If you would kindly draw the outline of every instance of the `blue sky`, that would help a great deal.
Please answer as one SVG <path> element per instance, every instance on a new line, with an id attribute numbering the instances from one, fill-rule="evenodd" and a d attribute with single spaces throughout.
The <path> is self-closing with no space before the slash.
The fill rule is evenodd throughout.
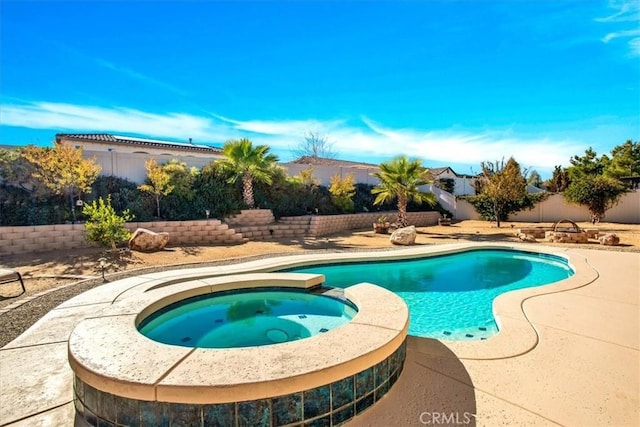
<path id="1" fill-rule="evenodd" d="M 248 137 L 258 144 L 267 144 L 284 160 L 289 160 L 308 131 L 327 136 L 339 158 L 376 163 L 400 154 L 421 158 L 428 167 L 451 165 L 460 173 L 478 172 L 480 162 L 512 157 L 547 177 L 555 164 L 567 165 L 570 157 L 592 146 L 600 155 L 630 139 L 640 141 L 640 4 L 637 0 L 601 1 L 580 0 L 570 1 L 324 1 L 104 1 L 0 1 L 0 145 L 50 145 L 56 133 L 100 132 L 220 145 L 229 138 Z"/>

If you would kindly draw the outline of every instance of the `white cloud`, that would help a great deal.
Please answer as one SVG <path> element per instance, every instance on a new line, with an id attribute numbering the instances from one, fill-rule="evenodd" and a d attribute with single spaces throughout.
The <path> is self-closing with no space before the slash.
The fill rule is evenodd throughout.
<path id="1" fill-rule="evenodd" d="M 151 77 L 128 68 L 116 65 L 110 62 L 100 58 L 95 58 L 94 61 L 99 65 L 105 68 L 112 70 L 129 77 L 157 87 L 165 89 L 180 95 L 186 96 L 187 92 L 173 85 L 163 82 Z"/>
<path id="2" fill-rule="evenodd" d="M 322 133 L 327 133 L 344 122 L 338 121 L 321 122 L 316 120 L 294 120 L 272 121 L 257 120 L 241 121 L 232 119 L 214 114 L 213 116 L 226 123 L 230 124 L 235 130 L 268 135 L 285 135 L 298 137 L 310 131 L 318 131 Z"/>
<path id="3" fill-rule="evenodd" d="M 498 130 L 475 133 L 469 131 L 447 130 L 427 131 L 419 129 L 396 129 L 383 126 L 365 117 L 355 126 L 344 121 L 292 120 L 287 121 L 267 120 L 252 120 L 244 121 L 213 115 L 204 117 L 181 113 L 158 114 L 125 108 L 109 108 L 46 102 L 36 102 L 27 104 L 0 105 L 3 125 L 68 132 L 107 132 L 184 140 L 191 138 L 200 143 L 219 143 L 231 138 L 248 136 L 257 144 L 266 144 L 279 151 L 289 151 L 299 145 L 306 132 L 317 131 L 327 135 L 333 144 L 333 148 L 342 159 L 389 158 L 402 154 L 423 159 L 429 163 L 478 165 L 483 161 L 492 161 L 513 156 L 523 165 L 543 169 L 549 169 L 558 164 L 565 164 L 572 155 L 582 152 L 588 145 L 566 137 L 518 135 L 508 130 Z"/>
<path id="4" fill-rule="evenodd" d="M 640 29 L 636 29 L 634 30 L 628 30 L 609 33 L 601 40 L 605 43 L 607 43 L 617 38 L 623 38 L 636 36 L 640 36 Z"/>
<path id="5" fill-rule="evenodd" d="M 619 1 L 612 1 L 609 6 L 615 10 L 614 14 L 595 20 L 599 22 L 615 26 L 615 30 L 608 33 L 602 38 L 602 42 L 607 43 L 615 39 L 633 37 L 628 42 L 631 56 L 640 56 L 640 50 L 638 38 L 640 31 L 638 27 L 640 23 L 640 1 L 636 0 L 623 0 Z M 635 24 L 633 29 L 628 28 L 628 21 Z M 619 28 L 624 25 L 627 28 Z"/>
<path id="6" fill-rule="evenodd" d="M 640 20 L 640 3 L 636 0 L 619 0 L 610 2 L 610 7 L 616 11 L 612 14 L 603 18 L 597 18 L 596 21 L 601 22 L 627 22 Z"/>

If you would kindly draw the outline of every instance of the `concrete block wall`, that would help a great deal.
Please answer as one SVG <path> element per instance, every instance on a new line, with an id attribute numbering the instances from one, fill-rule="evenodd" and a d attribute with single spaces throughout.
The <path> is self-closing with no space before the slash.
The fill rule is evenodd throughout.
<path id="1" fill-rule="evenodd" d="M 382 212 L 353 214 L 318 216 L 313 216 L 310 224 L 309 235 L 313 237 L 325 236 L 339 232 L 358 229 L 372 229 L 373 223 L 377 221 L 379 217 L 386 216 L 389 222 L 397 222 L 397 212 L 393 211 L 391 212 Z M 418 226 L 436 225 L 441 216 L 439 212 L 409 212 L 407 215 L 410 224 Z"/>
<path id="2" fill-rule="evenodd" d="M 307 236 L 309 232 L 310 216 L 300 216 L 296 217 L 283 217 L 278 221 L 267 224 L 255 225 L 235 225 L 233 229 L 242 234 L 245 240 L 267 240 L 291 237 L 300 237 Z"/>
<path id="3" fill-rule="evenodd" d="M 52 225 L 9 227 L 0 227 L 0 255 L 7 255 L 50 251 L 60 249 L 71 249 L 88 248 L 92 246 L 84 240 L 84 224 L 58 224 Z M 210 244 L 243 242 L 243 236 L 235 230 L 218 220 L 210 219 L 211 220 L 181 221 L 132 222 L 126 224 L 127 230 L 134 231 L 138 228 L 145 228 L 155 232 L 168 232 L 170 236 L 169 246 L 188 244 Z"/>
<path id="4" fill-rule="evenodd" d="M 55 225 L 27 226 L 20 226 L 0 227 L 0 254 L 7 255 L 25 253 L 50 251 L 62 249 L 72 249 L 88 247 L 84 239 L 84 224 L 57 224 Z"/>
<path id="5" fill-rule="evenodd" d="M 229 228 L 229 226 L 216 219 L 211 219 L 207 220 L 177 221 L 159 221 L 153 222 L 127 223 L 126 228 L 133 232 L 138 228 L 144 228 L 156 232 L 168 232 L 170 236 L 169 246 L 189 244 L 205 244 L 234 243 L 243 241 L 243 236 L 234 229 Z"/>
<path id="6" fill-rule="evenodd" d="M 270 222 L 256 225 L 241 225 L 231 228 L 228 224 L 216 219 L 187 221 L 130 222 L 125 225 L 132 232 L 139 228 L 145 228 L 155 232 L 168 232 L 170 236 L 169 246 L 181 245 L 216 244 L 238 243 L 247 240 L 267 240 L 276 238 L 299 237 L 307 236 L 316 237 L 353 229 L 372 229 L 372 223 L 385 214 L 391 222 L 397 221 L 397 214 L 393 212 L 381 212 L 343 215 L 284 217 L 275 223 L 271 210 L 251 210 L 252 213 L 261 212 L 257 215 L 246 215 L 242 218 L 251 222 L 266 221 L 271 218 Z M 75 249 L 92 247 L 84 240 L 84 224 L 58 224 L 52 225 L 9 227 L 0 227 L 0 255 L 7 255 L 49 251 L 61 249 Z M 408 212 L 409 223 L 419 226 L 435 225 L 440 217 L 438 212 Z"/>
<path id="7" fill-rule="evenodd" d="M 241 213 L 227 218 L 223 221 L 232 226 L 239 225 L 245 225 L 249 226 L 254 225 L 264 225 L 273 223 L 275 219 L 271 210 L 265 209 L 250 209 L 246 210 L 242 210 Z"/>

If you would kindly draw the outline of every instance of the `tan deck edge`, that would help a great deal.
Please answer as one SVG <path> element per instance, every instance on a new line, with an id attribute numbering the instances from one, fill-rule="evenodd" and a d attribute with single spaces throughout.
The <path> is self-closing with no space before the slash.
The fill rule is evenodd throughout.
<path id="1" fill-rule="evenodd" d="M 576 272 L 572 277 L 553 284 L 509 292 L 498 297 L 494 302 L 494 314 L 499 325 L 500 332 L 490 339 L 481 341 L 445 341 L 448 348 L 460 359 L 496 359 L 512 357 L 528 352 L 538 344 L 538 334 L 526 316 L 526 301 L 537 296 L 566 291 L 588 285 L 598 277 L 598 273 L 591 267 L 583 256 L 577 254 L 569 248 L 557 248 L 524 244 L 489 244 L 465 243 L 442 246 L 421 246 L 388 252 L 370 252 L 314 254 L 276 257 L 226 266 L 195 268 L 148 274 L 115 296 L 116 305 L 120 302 L 126 303 L 129 297 L 151 290 L 155 293 L 169 294 L 177 292 L 176 287 L 184 286 L 184 283 L 160 287 L 163 282 L 185 277 L 201 284 L 219 284 L 226 280 L 221 276 L 246 272 L 264 272 L 304 265 L 354 261 L 372 261 L 415 258 L 455 253 L 478 249 L 510 249 L 556 255 L 566 259 Z M 417 351 L 431 352 L 425 343 L 430 339 L 409 337 L 409 345 Z M 191 354 L 181 354 L 176 360 L 188 359 Z M 121 314 L 132 314 L 131 310 L 122 309 Z M 135 316 L 131 316 L 131 323 L 135 324 Z M 450 352 L 441 357 L 452 357 Z"/>
<path id="2" fill-rule="evenodd" d="M 102 391 L 129 398 L 152 401 L 156 400 L 180 403 L 222 403 L 266 398 L 314 388 L 358 373 L 386 359 L 405 341 L 408 328 L 408 308 L 399 296 L 375 285 L 364 283 L 347 288 L 344 295 L 358 307 L 358 313 L 351 322 L 322 334 L 302 340 L 269 346 L 229 349 L 197 349 L 167 345 L 150 340 L 138 332 L 136 326 L 145 314 L 178 300 L 209 292 L 237 288 L 268 286 L 285 283 L 289 286 L 307 287 L 323 282 L 324 276 L 292 273 L 262 273 L 209 278 L 161 287 L 154 283 L 152 291 L 132 293 L 95 316 L 80 322 L 71 334 L 68 351 L 71 368 L 81 380 Z"/>

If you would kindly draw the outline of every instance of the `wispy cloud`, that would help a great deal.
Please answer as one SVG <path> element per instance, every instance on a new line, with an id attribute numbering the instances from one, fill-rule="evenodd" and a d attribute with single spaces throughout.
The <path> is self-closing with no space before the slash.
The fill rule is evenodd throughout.
<path id="1" fill-rule="evenodd" d="M 597 22 L 605 23 L 616 26 L 615 30 L 608 33 L 601 39 L 603 43 L 608 43 L 616 39 L 631 39 L 627 41 L 631 56 L 640 56 L 640 28 L 637 27 L 640 25 L 640 2 L 637 0 L 623 0 L 619 1 L 614 1 L 610 2 L 610 7 L 614 9 L 614 13 L 605 17 L 596 19 Z M 633 23 L 634 27 L 630 29 L 628 28 L 629 22 Z"/>
<path id="2" fill-rule="evenodd" d="M 636 21 L 640 20 L 640 3 L 636 0 L 618 0 L 614 1 L 610 1 L 609 5 L 614 11 L 611 15 L 601 18 L 596 18 L 596 21 L 601 22 L 623 22 Z"/>
<path id="3" fill-rule="evenodd" d="M 113 62 L 100 57 L 97 57 L 68 44 L 53 40 L 51 43 L 55 48 L 67 55 L 75 58 L 79 58 L 88 63 L 92 63 L 98 66 L 112 71 L 123 76 L 133 79 L 148 85 L 163 89 L 182 96 L 188 95 L 188 92 L 176 86 L 160 80 L 127 67 L 113 63 Z"/>
<path id="4" fill-rule="evenodd" d="M 155 114 L 127 108 L 110 108 L 47 102 L 34 102 L 25 104 L 0 105 L 3 125 L 40 129 L 52 129 L 58 131 L 89 132 L 112 132 L 133 133 L 143 135 L 177 138 L 186 140 L 190 137 L 204 141 L 218 140 L 229 137 L 229 129 L 225 126 L 219 126 L 210 118 L 178 113 Z"/>
<path id="5" fill-rule="evenodd" d="M 187 92 L 175 86 L 146 75 L 125 67 L 119 66 L 101 58 L 94 58 L 94 62 L 100 66 L 109 69 L 133 79 L 134 79 L 153 86 L 165 89 L 171 92 L 184 96 L 188 94 Z"/>
<path id="6" fill-rule="evenodd" d="M 108 132 L 184 140 L 190 137 L 199 142 L 219 143 L 231 138 L 248 136 L 256 143 L 270 145 L 274 150 L 289 151 L 300 143 L 307 132 L 316 131 L 329 136 L 335 150 L 344 159 L 368 157 L 389 158 L 402 154 L 420 158 L 431 163 L 479 165 L 483 161 L 492 161 L 513 156 L 526 166 L 547 169 L 559 164 L 566 164 L 571 156 L 584 150 L 585 144 L 568 138 L 534 137 L 518 135 L 505 130 L 476 133 L 466 131 L 448 130 L 428 131 L 417 129 L 403 129 L 387 127 L 365 117 L 356 123 L 339 120 L 330 121 L 304 120 L 281 121 L 275 120 L 237 120 L 218 115 L 202 116 L 179 113 L 156 114 L 127 108 L 109 108 L 46 102 L 0 105 L 4 125 L 41 129 L 50 129 L 61 132 Z"/>
<path id="7" fill-rule="evenodd" d="M 345 122 L 341 121 L 327 121 L 323 122 L 316 120 L 291 120 L 275 121 L 253 120 L 243 121 L 231 119 L 220 115 L 213 114 L 213 116 L 237 130 L 247 132 L 266 135 L 274 135 L 281 136 L 285 135 L 298 137 L 312 130 L 321 130 L 326 133 L 338 127 Z"/>

